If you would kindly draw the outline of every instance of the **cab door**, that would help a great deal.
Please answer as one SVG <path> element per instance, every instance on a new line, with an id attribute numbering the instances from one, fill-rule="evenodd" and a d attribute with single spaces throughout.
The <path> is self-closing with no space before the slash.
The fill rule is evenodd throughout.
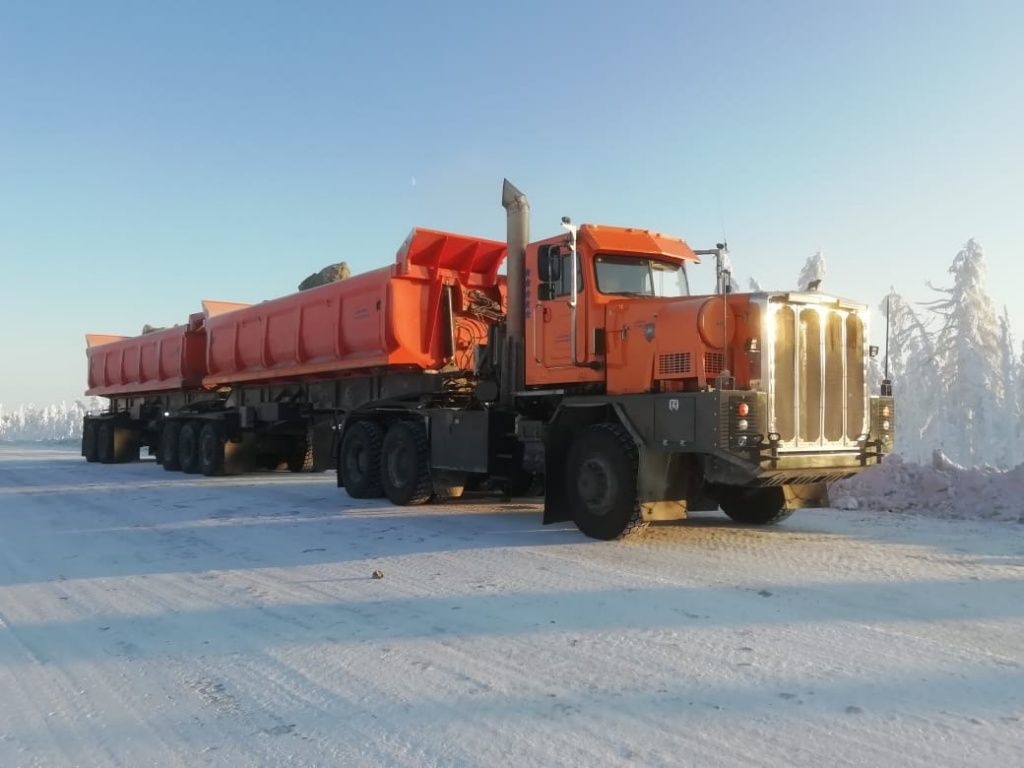
<path id="1" fill-rule="evenodd" d="M 572 255 L 560 243 L 540 245 L 528 255 L 527 294 L 529 298 L 526 314 L 526 383 L 531 386 L 564 384 L 593 378 L 593 371 L 574 362 L 573 355 L 571 327 L 573 313 L 570 304 L 572 288 Z M 587 358 L 586 308 L 583 271 L 580 266 L 577 273 L 576 344 L 576 359 L 582 364 Z"/>

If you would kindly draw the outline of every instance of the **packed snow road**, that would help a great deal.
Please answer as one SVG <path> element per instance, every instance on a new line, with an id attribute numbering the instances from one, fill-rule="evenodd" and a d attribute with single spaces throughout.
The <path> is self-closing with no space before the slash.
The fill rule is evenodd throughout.
<path id="1" fill-rule="evenodd" d="M 352 501 L 326 476 L 271 474 L 213 480 L 165 472 L 153 464 L 87 465 L 75 453 L 3 447 L 0 456 L 0 766 L 310 766 L 799 765 L 1024 765 L 1024 525 L 941 521 L 857 512 L 803 512 L 772 531 L 738 527 L 715 515 L 655 530 L 637 543 L 601 543 L 585 539 L 570 526 L 541 527 L 535 506 L 482 500 L 410 509 Z"/>

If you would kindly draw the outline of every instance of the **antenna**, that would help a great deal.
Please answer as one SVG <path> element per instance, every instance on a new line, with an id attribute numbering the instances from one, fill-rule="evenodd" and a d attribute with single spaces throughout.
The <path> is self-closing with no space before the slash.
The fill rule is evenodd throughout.
<path id="1" fill-rule="evenodd" d="M 889 348 L 890 326 L 890 305 L 892 292 L 886 296 L 886 321 L 885 344 L 884 371 L 884 377 L 880 387 L 880 396 L 892 397 L 892 383 L 889 377 Z"/>

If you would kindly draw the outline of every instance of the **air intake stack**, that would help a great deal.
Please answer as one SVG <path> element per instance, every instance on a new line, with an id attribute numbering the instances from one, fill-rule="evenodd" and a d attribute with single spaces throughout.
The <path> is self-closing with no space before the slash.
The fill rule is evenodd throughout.
<path id="1" fill-rule="evenodd" d="M 507 406 L 512 405 L 515 393 L 523 388 L 523 349 L 525 306 L 525 270 L 526 248 L 529 241 L 529 204 L 526 196 L 505 178 L 503 185 L 502 203 L 507 215 L 507 307 L 504 344 L 502 352 L 501 385 L 501 402 Z"/>

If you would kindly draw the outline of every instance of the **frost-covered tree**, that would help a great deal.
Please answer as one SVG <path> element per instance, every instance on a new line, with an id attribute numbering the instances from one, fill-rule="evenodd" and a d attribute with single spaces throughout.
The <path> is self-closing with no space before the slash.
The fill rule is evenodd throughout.
<path id="1" fill-rule="evenodd" d="M 1002 456 L 996 456 L 1002 466 L 1013 466 L 1020 461 L 1024 461 L 1024 455 L 1019 444 L 1022 415 L 1024 404 L 1021 397 L 1020 380 L 1022 375 L 1020 363 L 1016 358 L 1011 324 L 1007 308 L 1004 306 L 1002 314 L 999 318 L 999 359 L 1000 387 L 1002 396 L 999 408 L 1003 415 L 998 423 L 1000 434 L 997 445 L 997 449 L 1001 448 Z"/>
<path id="2" fill-rule="evenodd" d="M 72 441 L 80 438 L 83 417 L 88 413 L 101 410 L 101 403 L 96 397 L 69 403 L 63 402 L 46 406 L 20 405 L 14 408 L 6 408 L 0 403 L 0 442 L 29 441 Z"/>
<path id="3" fill-rule="evenodd" d="M 748 290 L 754 293 L 763 291 L 763 289 L 758 281 L 754 278 L 748 278 Z"/>
<path id="4" fill-rule="evenodd" d="M 867 382 L 870 395 L 876 395 L 880 393 L 881 384 L 884 378 L 884 374 L 883 363 L 879 361 L 879 358 L 869 358 L 868 371 L 868 378 Z"/>
<path id="5" fill-rule="evenodd" d="M 727 274 L 727 284 L 729 293 L 738 293 L 742 290 L 738 279 L 735 273 L 731 257 L 726 249 L 722 254 L 722 270 Z"/>
<path id="6" fill-rule="evenodd" d="M 933 336 L 920 315 L 905 298 L 893 290 L 880 304 L 881 314 L 889 313 L 889 376 L 893 383 L 896 400 L 896 450 L 912 461 L 928 461 L 933 448 L 940 444 L 945 398 L 945 390 L 937 369 Z"/>
<path id="7" fill-rule="evenodd" d="M 943 297 L 926 305 L 942 320 L 935 343 L 937 369 L 945 390 L 946 399 L 939 446 L 951 457 L 962 464 L 1003 463 L 1003 450 L 999 442 L 1002 436 L 1000 405 L 1003 399 L 999 349 L 999 332 L 995 309 L 987 290 L 987 274 L 983 248 L 971 238 L 957 254 L 949 270 L 953 278 L 952 288 L 935 288 Z"/>
<path id="8" fill-rule="evenodd" d="M 822 250 L 818 250 L 816 253 L 808 258 L 800 272 L 797 282 L 797 290 L 804 291 L 809 290 L 812 285 L 820 286 L 826 274 L 826 261 Z"/>

